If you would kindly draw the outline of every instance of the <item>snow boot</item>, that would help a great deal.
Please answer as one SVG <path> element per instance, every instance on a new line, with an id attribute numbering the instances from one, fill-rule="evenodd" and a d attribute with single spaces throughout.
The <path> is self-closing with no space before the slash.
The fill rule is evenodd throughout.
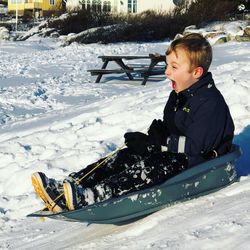
<path id="1" fill-rule="evenodd" d="M 65 199 L 66 201 L 67 208 L 70 210 L 74 210 L 82 207 L 87 204 L 86 203 L 84 200 L 84 194 L 83 196 L 84 190 L 81 185 L 77 185 L 75 181 L 65 180 L 64 181 L 63 186 Z"/>
<path id="2" fill-rule="evenodd" d="M 44 173 L 40 172 L 36 172 L 31 175 L 32 180 L 32 184 L 37 194 L 45 203 L 49 211 L 55 212 L 59 212 L 63 211 L 66 207 L 65 200 L 63 194 L 63 190 L 62 183 L 58 182 L 57 181 L 53 179 L 49 179 Z"/>

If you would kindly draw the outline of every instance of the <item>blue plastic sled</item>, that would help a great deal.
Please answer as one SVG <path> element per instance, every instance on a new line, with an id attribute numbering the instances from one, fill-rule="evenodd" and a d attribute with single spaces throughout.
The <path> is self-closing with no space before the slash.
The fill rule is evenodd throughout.
<path id="1" fill-rule="evenodd" d="M 162 184 L 157 186 L 132 193 L 116 198 L 114 198 L 78 209 L 73 211 L 64 211 L 59 213 L 55 213 L 47 211 L 38 211 L 27 216 L 31 217 L 46 217 L 54 219 L 92 223 L 105 224 L 122 224 L 130 222 L 150 214 L 173 204 L 211 193 L 224 187 L 236 181 L 237 177 L 235 169 L 235 161 L 242 154 L 239 146 L 233 145 L 231 152 L 227 154 L 200 164 L 187 170 L 168 180 Z"/>

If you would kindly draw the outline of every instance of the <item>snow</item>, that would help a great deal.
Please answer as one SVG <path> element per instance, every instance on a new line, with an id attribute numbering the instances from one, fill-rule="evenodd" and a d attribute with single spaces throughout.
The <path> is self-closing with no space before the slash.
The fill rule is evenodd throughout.
<path id="1" fill-rule="evenodd" d="M 214 22 L 208 26 L 198 29 L 193 25 L 190 26 L 185 28 L 184 33 L 188 33 L 193 32 L 203 34 L 203 36 L 207 37 L 208 40 L 212 45 L 216 43 L 221 39 L 219 38 L 225 38 L 226 42 L 228 40 L 235 40 L 236 36 L 242 36 L 244 33 L 244 29 L 248 26 L 248 22 L 244 21 L 230 21 L 232 22 L 227 21 L 221 22 L 223 21 L 217 21 L 219 22 Z"/>
<path id="2" fill-rule="evenodd" d="M 8 40 L 10 36 L 8 29 L 4 27 L 0 27 L 0 40 Z"/>
<path id="3" fill-rule="evenodd" d="M 171 89 L 169 81 L 149 82 L 145 87 L 136 82 L 125 81 L 122 77 L 115 78 L 108 82 L 97 84 L 86 70 L 101 67 L 102 62 L 97 57 L 103 54 L 133 54 L 164 53 L 169 42 L 145 43 L 124 43 L 103 45 L 99 44 L 81 45 L 75 43 L 61 48 L 57 40 L 37 37 L 24 42 L 0 41 L 0 172 L 0 249 L 80 249 L 236 249 L 249 250 L 250 236 L 250 176 L 250 99 L 250 43 L 231 42 L 214 46 L 214 59 L 211 69 L 218 88 L 222 91 L 231 111 L 236 127 L 235 141 L 243 148 L 243 155 L 237 164 L 239 182 L 212 194 L 164 209 L 136 222 L 124 226 L 104 225 L 88 225 L 84 223 L 73 223 L 46 219 L 44 223 L 34 218 L 27 218 L 26 215 L 44 207 L 43 203 L 36 196 L 31 185 L 30 175 L 36 171 L 42 171 L 52 178 L 60 179 L 111 152 L 123 144 L 123 134 L 127 131 L 145 131 L 154 118 L 161 118 L 164 106 Z M 112 76 L 105 79 L 111 80 Z"/>

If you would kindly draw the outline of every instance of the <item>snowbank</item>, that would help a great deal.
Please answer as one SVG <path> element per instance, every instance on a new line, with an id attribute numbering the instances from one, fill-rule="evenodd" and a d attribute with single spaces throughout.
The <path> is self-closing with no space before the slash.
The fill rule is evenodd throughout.
<path id="1" fill-rule="evenodd" d="M 0 41 L 3 40 L 9 40 L 10 38 L 10 34 L 8 29 L 4 27 L 0 27 Z"/>
<path id="2" fill-rule="evenodd" d="M 107 43 L 111 41 L 121 41 L 121 37 L 125 38 L 123 31 L 128 29 L 130 33 L 130 29 L 131 24 L 126 23 L 92 28 L 85 30 L 76 34 L 72 34 L 64 35 L 60 36 L 58 31 L 54 28 L 49 28 L 48 22 L 56 22 L 59 20 L 64 20 L 68 18 L 70 14 L 64 14 L 59 17 L 54 19 L 41 22 L 39 25 L 34 27 L 17 38 L 17 40 L 22 41 L 29 39 L 40 37 L 48 37 L 57 38 L 62 46 L 66 46 L 74 42 L 82 43 L 84 44 L 93 43 L 93 41 L 98 41 Z M 230 41 L 250 41 L 250 34 L 249 30 L 250 28 L 250 24 L 248 20 L 243 21 L 221 21 L 212 23 L 202 28 L 198 29 L 193 25 L 185 28 L 182 34 L 177 34 L 176 38 L 177 37 L 189 33 L 194 32 L 202 34 L 209 40 L 211 44 L 217 44 L 224 43 Z"/>
<path id="3" fill-rule="evenodd" d="M 249 21 L 236 21 L 232 22 L 226 21 L 228 22 L 215 22 L 203 28 L 199 29 L 198 29 L 193 25 L 185 28 L 183 35 L 194 32 L 199 33 L 206 37 L 213 46 L 213 44 L 217 44 L 224 43 L 230 41 L 250 41 L 250 35 L 248 35 L 247 30 L 249 29 L 248 24 L 249 26 Z M 182 36 L 179 33 L 178 36 Z"/>

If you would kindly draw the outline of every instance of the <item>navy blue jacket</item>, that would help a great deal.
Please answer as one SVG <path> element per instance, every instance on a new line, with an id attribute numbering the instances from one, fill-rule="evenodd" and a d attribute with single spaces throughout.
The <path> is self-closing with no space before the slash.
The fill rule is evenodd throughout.
<path id="1" fill-rule="evenodd" d="M 230 150 L 234 133 L 234 124 L 228 107 L 222 95 L 215 85 L 211 73 L 208 73 L 189 88 L 177 94 L 175 91 L 172 91 L 166 104 L 164 111 L 163 123 L 164 131 L 161 136 L 162 140 L 161 144 L 167 146 L 169 152 L 184 153 L 188 156 L 190 166 L 197 164 L 205 160 L 210 153 L 215 150 L 221 155 L 226 153 Z"/>

